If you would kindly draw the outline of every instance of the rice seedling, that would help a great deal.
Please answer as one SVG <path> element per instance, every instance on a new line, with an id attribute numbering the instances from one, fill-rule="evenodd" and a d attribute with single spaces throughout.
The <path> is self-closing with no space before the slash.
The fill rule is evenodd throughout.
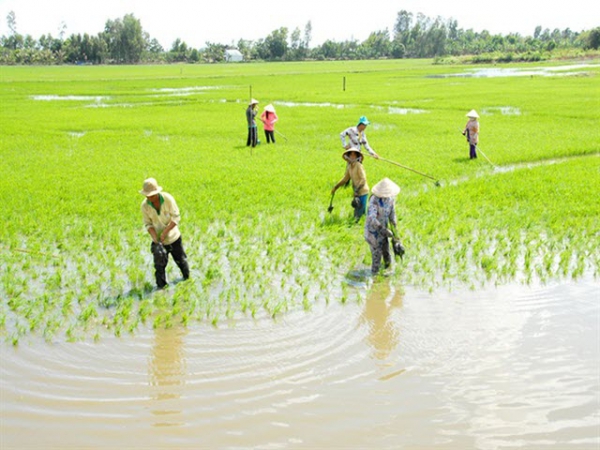
<path id="1" fill-rule="evenodd" d="M 0 334 L 16 343 L 24 332 L 40 332 L 49 340 L 62 330 L 66 338 L 84 338 L 86 333 L 133 333 L 142 322 L 162 327 L 179 321 L 187 325 L 199 320 L 215 325 L 240 313 L 275 317 L 297 307 L 309 311 L 315 303 L 359 299 L 361 293 L 344 282 L 347 269 L 370 266 L 370 257 L 360 225 L 352 224 L 348 193 L 340 190 L 335 199 L 335 210 L 328 214 L 329 191 L 344 170 L 338 133 L 362 115 L 370 116 L 369 140 L 380 155 L 442 179 L 441 187 L 433 187 L 413 173 L 370 159 L 364 162 L 371 185 L 386 175 L 402 188 L 397 204 L 400 230 L 408 253 L 391 274 L 395 283 L 413 283 L 426 289 L 462 285 L 476 287 L 488 283 L 600 275 L 600 212 L 594 193 L 600 191 L 598 151 L 594 133 L 600 114 L 590 92 L 598 89 L 600 68 L 586 67 L 586 76 L 457 80 L 431 77 L 447 69 L 420 61 L 348 62 L 252 65 L 236 68 L 190 66 L 183 77 L 167 77 L 168 67 L 98 67 L 84 72 L 65 67 L 46 77 L 49 68 L 4 67 L 0 79 L 4 139 L 0 151 L 0 189 L 8 203 L 0 260 Z M 152 175 L 176 197 L 183 214 L 181 227 L 193 279 L 155 293 L 148 237 L 140 223 L 138 190 L 143 179 Z M 273 75 L 265 85 L 253 81 L 256 95 L 278 107 L 281 131 L 289 138 L 285 145 L 260 146 L 251 154 L 245 146 L 244 113 L 248 79 L 266 70 Z M 475 106 L 482 114 L 481 144 L 498 169 L 481 160 L 468 161 L 464 143 L 455 130 L 463 125 L 464 113 Z M 365 89 L 341 92 L 338 78 L 348 74 Z M 167 152 L 174 163 L 169 167 L 145 156 Z M 171 262 L 168 275 L 171 280 L 179 276 Z"/>

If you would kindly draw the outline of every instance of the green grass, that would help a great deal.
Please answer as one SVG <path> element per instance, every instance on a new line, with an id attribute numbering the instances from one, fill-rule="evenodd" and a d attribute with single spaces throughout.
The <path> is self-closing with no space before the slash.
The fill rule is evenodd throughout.
<path id="1" fill-rule="evenodd" d="M 5 212 L 0 242 L 0 334 L 15 344 L 23 334 L 36 333 L 51 339 L 62 333 L 68 340 L 99 336 L 107 329 L 118 335 L 134 332 L 140 325 L 161 326 L 199 321 L 217 325 L 241 314 L 275 316 L 297 307 L 309 310 L 315 302 L 345 301 L 362 293 L 349 291 L 343 277 L 348 270 L 369 264 L 370 255 L 360 226 L 351 225 L 350 193 L 341 189 L 335 196 L 333 214 L 327 214 L 330 188 L 344 173 L 339 133 L 366 114 L 372 123 L 368 130 L 369 141 L 381 156 L 441 179 L 438 189 L 426 178 L 381 161 L 367 159 L 365 166 L 371 187 L 383 177 L 390 177 L 403 189 L 396 202 L 407 253 L 394 275 L 398 282 L 431 288 L 577 277 L 589 272 L 600 276 L 599 133 L 600 66 L 582 69 L 578 77 L 434 78 L 430 75 L 465 72 L 465 66 L 441 67 L 422 60 L 233 65 L 102 67 L 0 67 L 1 116 L 0 187 Z M 148 234 L 142 229 L 140 209 L 142 180 L 155 176 L 166 191 L 174 195 L 183 213 L 181 228 L 193 279 L 155 294 Z M 280 117 L 276 146 L 261 144 L 252 152 L 246 146 L 245 108 L 251 91 L 263 106 L 273 101 Z M 469 162 L 467 145 L 460 132 L 472 107 L 481 112 L 481 148 L 499 170 L 482 158 Z M 180 275 L 171 260 L 168 275 L 173 280 Z"/>

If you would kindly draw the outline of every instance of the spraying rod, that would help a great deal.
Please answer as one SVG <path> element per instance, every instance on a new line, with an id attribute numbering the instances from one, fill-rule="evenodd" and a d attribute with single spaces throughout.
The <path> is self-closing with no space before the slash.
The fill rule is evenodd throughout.
<path id="1" fill-rule="evenodd" d="M 490 164 L 495 168 L 497 168 L 497 166 L 493 163 L 491 161 L 481 149 L 479 146 L 476 146 L 476 149 L 481 152 L 481 153 Z M 463 132 L 459 130 L 461 133 L 462 135 L 463 133 Z"/>
<path id="2" fill-rule="evenodd" d="M 379 157 L 378 159 L 381 161 L 387 162 L 418 174 L 427 178 L 431 179 L 435 181 L 435 185 L 439 187 L 440 185 L 440 181 L 430 175 L 421 172 L 393 161 Z"/>

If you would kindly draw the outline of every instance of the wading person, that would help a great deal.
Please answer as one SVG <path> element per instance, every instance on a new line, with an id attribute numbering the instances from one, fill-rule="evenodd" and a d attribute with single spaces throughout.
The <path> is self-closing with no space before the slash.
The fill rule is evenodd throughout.
<path id="1" fill-rule="evenodd" d="M 477 159 L 477 148 L 479 132 L 479 124 L 478 120 L 479 116 L 475 110 L 471 110 L 470 112 L 466 114 L 469 119 L 465 126 L 462 134 L 465 135 L 467 140 L 469 144 L 469 149 L 470 159 Z"/>
<path id="2" fill-rule="evenodd" d="M 278 117 L 272 104 L 270 104 L 265 107 L 260 119 L 263 123 L 264 132 L 267 144 L 271 142 L 275 144 L 274 128 L 274 124 L 278 121 Z"/>
<path id="3" fill-rule="evenodd" d="M 248 146 L 256 147 L 258 140 L 257 131 L 256 116 L 258 111 L 257 107 L 259 102 L 253 98 L 249 104 L 246 110 L 246 116 L 248 128 L 247 145 Z"/>
<path id="4" fill-rule="evenodd" d="M 340 133 L 341 142 L 343 147 L 347 150 L 351 148 L 355 148 L 360 150 L 361 146 L 362 146 L 368 151 L 370 155 L 377 159 L 380 159 L 376 152 L 372 149 L 368 143 L 365 130 L 370 123 L 366 116 L 361 116 L 357 125 L 346 129 Z"/>
<path id="5" fill-rule="evenodd" d="M 152 239 L 151 249 L 154 259 L 155 275 L 157 287 L 161 289 L 167 286 L 166 271 L 168 260 L 168 255 L 171 254 L 175 262 L 181 271 L 184 280 L 189 279 L 189 270 L 186 253 L 183 248 L 181 234 L 179 229 L 180 213 L 174 197 L 163 191 L 154 178 L 147 178 L 143 184 L 143 189 L 138 192 L 147 198 L 142 202 L 141 209 L 144 224 Z"/>
<path id="6" fill-rule="evenodd" d="M 387 227 L 390 223 L 395 229 L 397 224 L 395 209 L 395 198 L 401 189 L 394 182 L 387 178 L 384 178 L 372 188 L 372 194 L 370 198 L 364 232 L 365 239 L 370 247 L 372 257 L 371 272 L 374 276 L 378 274 L 381 266 L 382 258 L 386 269 L 390 266 L 392 260 L 390 250 L 389 240 L 393 235 L 392 231 Z"/>
<path id="7" fill-rule="evenodd" d="M 334 195 L 337 189 L 343 185 L 347 185 L 351 180 L 353 188 L 353 193 L 354 197 L 352 203 L 354 210 L 354 217 L 356 222 L 358 222 L 366 210 L 367 197 L 369 192 L 369 188 L 367 181 L 366 173 L 362 164 L 363 156 L 359 149 L 354 148 L 350 148 L 343 153 L 343 159 L 347 162 L 344 176 L 332 189 L 331 194 Z"/>

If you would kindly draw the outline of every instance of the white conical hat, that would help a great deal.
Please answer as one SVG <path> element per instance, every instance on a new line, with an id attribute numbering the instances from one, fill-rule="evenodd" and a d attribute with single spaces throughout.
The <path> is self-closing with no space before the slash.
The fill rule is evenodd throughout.
<path id="1" fill-rule="evenodd" d="M 275 113 L 275 109 L 273 105 L 272 104 L 268 104 L 264 109 L 265 111 Z"/>
<path id="2" fill-rule="evenodd" d="M 472 118 L 479 118 L 479 116 L 477 112 L 474 109 L 470 111 L 466 114 L 467 117 Z"/>
<path id="3" fill-rule="evenodd" d="M 259 101 L 253 98 L 252 98 L 249 104 L 250 105 L 258 104 L 259 102 Z"/>
<path id="4" fill-rule="evenodd" d="M 372 193 L 378 197 L 382 198 L 395 197 L 400 191 L 400 187 L 388 178 L 384 178 L 379 182 L 372 188 Z"/>

